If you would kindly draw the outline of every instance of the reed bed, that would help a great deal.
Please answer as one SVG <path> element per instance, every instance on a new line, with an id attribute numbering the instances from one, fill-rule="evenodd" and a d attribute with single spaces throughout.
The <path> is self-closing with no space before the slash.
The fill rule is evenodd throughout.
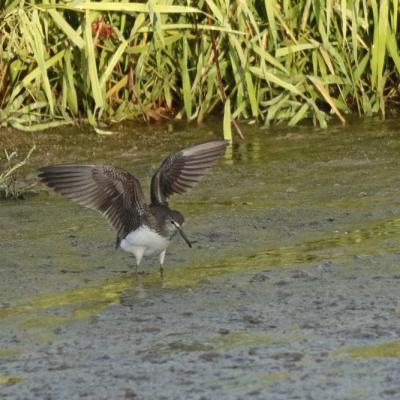
<path id="1" fill-rule="evenodd" d="M 149 120 L 168 118 L 183 118 L 200 122 L 210 113 L 224 112 L 224 128 L 228 135 L 232 120 L 254 121 L 267 125 L 281 123 L 295 125 L 307 118 L 323 128 L 332 117 L 344 122 L 348 113 L 357 112 L 361 115 L 384 114 L 388 108 L 398 107 L 399 65 L 398 0 L 184 0 L 152 0 L 145 2 L 108 1 L 0 0 L 0 99 L 0 125 L 30 131 L 36 131 L 84 119 L 95 127 L 129 118 Z"/>

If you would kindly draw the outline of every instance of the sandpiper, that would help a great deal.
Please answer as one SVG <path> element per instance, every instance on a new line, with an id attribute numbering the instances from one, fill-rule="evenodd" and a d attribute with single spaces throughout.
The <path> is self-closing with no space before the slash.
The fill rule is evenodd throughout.
<path id="1" fill-rule="evenodd" d="M 151 204 L 146 204 L 139 180 L 128 172 L 122 169 L 108 165 L 54 165 L 40 168 L 39 178 L 45 183 L 56 191 L 86 207 L 99 211 L 117 231 L 116 247 L 134 254 L 136 261 L 136 271 L 139 266 L 143 256 L 159 254 L 160 270 L 162 274 L 166 249 L 178 231 L 189 247 L 193 246 L 181 228 L 185 219 L 180 212 L 169 208 L 168 201 L 169 197 L 175 193 L 183 193 L 192 188 L 208 171 L 217 158 L 223 154 L 228 142 L 219 140 L 193 146 L 170 155 L 164 160 L 152 177 L 150 191 Z"/>

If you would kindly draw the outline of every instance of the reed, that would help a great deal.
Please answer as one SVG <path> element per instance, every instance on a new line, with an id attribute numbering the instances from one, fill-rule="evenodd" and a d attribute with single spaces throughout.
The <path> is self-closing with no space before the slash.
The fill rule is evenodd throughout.
<path id="1" fill-rule="evenodd" d="M 23 160 L 18 160 L 18 154 L 14 151 L 8 152 L 7 149 L 4 149 L 4 153 L 0 155 L 0 161 L 5 166 L 1 165 L 3 170 L 0 174 L 0 198 L 10 199 L 17 199 L 21 198 L 32 189 L 32 185 L 17 184 L 16 173 L 17 175 L 18 170 L 26 164 L 36 147 L 37 146 L 33 145 Z"/>
<path id="2" fill-rule="evenodd" d="M 153 0 L 146 2 L 105 1 L 4 0 L 0 18 L 0 124 L 31 132 L 84 119 L 98 128 L 100 122 L 117 122 L 127 118 L 153 120 L 176 118 L 201 121 L 212 112 L 225 112 L 224 127 L 228 135 L 231 121 L 239 120 L 256 121 L 267 125 L 285 122 L 294 126 L 304 119 L 310 119 L 317 125 L 325 127 L 332 116 L 344 122 L 348 113 L 357 112 L 361 115 L 385 114 L 388 107 L 398 107 L 400 67 L 397 0 L 201 0 L 197 1 L 167 0 Z"/>

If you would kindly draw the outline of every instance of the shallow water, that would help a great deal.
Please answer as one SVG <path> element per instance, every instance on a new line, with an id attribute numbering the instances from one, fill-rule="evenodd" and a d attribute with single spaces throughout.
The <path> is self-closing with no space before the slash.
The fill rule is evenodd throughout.
<path id="1" fill-rule="evenodd" d="M 171 204 L 188 219 L 184 230 L 195 243 L 193 250 L 177 239 L 167 251 L 164 280 L 160 278 L 157 259 L 146 258 L 141 267 L 145 274 L 134 275 L 134 258 L 114 248 L 115 233 L 99 215 L 38 186 L 38 194 L 23 201 L 0 202 L 0 393 L 8 398 L 22 398 L 29 393 L 37 397 L 64 398 L 128 398 L 134 394 L 141 398 L 265 398 L 398 398 L 398 359 L 400 259 L 399 128 L 398 121 L 353 120 L 346 127 L 338 126 L 322 131 L 308 127 L 262 130 L 253 126 L 244 126 L 246 141 L 235 143 L 206 179 L 187 195 L 174 197 Z M 32 135 L 0 131 L 0 146 L 24 154 L 34 142 L 38 148 L 18 179 L 35 183 L 37 167 L 53 163 L 87 162 L 110 163 L 127 169 L 140 178 L 147 193 L 150 176 L 166 154 L 192 144 L 220 137 L 221 123 L 217 119 L 199 127 L 176 124 L 138 126 L 120 125 L 114 135 L 102 136 L 77 128 Z"/>

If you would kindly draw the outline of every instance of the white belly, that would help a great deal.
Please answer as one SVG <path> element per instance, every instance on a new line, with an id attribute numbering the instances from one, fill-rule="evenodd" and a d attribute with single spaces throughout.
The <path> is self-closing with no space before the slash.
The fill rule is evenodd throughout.
<path id="1" fill-rule="evenodd" d="M 170 242 L 168 238 L 165 238 L 161 236 L 156 232 L 152 230 L 147 226 L 143 226 L 132 232 L 127 235 L 120 243 L 120 247 L 126 251 L 133 253 L 137 258 L 141 254 L 142 256 L 145 255 L 159 254 L 166 249 Z"/>

